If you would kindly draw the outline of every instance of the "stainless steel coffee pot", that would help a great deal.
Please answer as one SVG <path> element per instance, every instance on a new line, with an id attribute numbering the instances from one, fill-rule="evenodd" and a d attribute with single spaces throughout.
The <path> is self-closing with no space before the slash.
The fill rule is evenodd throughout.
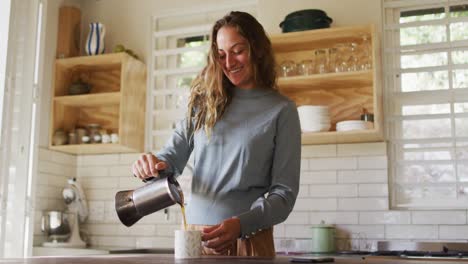
<path id="1" fill-rule="evenodd" d="M 184 203 L 184 199 L 181 187 L 173 175 L 167 176 L 161 173 L 158 178 L 150 178 L 147 180 L 145 185 L 134 190 L 117 191 L 115 198 L 115 207 L 119 218 L 122 223 L 127 226 L 130 227 L 143 217 L 147 215 L 173 205 L 177 203 L 183 205 Z"/>

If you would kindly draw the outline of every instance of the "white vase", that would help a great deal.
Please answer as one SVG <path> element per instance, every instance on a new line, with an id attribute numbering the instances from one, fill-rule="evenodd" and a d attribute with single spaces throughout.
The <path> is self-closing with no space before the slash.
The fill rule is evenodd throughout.
<path id="1" fill-rule="evenodd" d="M 90 27 L 89 33 L 85 44 L 85 48 L 86 54 L 91 55 L 95 55 L 104 53 L 104 45 L 105 27 L 102 23 L 96 22 L 94 23 L 90 23 L 89 27 Z"/>

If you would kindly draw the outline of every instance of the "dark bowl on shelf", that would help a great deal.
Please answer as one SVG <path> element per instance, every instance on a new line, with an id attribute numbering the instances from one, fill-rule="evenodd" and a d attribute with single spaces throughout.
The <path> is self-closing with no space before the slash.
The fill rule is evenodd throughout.
<path id="1" fill-rule="evenodd" d="M 306 9 L 304 10 L 299 10 L 291 13 L 286 16 L 285 19 L 286 20 L 296 17 L 302 16 L 311 17 L 326 17 L 327 15 L 325 11 L 317 9 Z"/>
<path id="2" fill-rule="evenodd" d="M 286 16 L 285 20 L 281 22 L 279 26 L 282 28 L 282 33 L 309 30 L 315 29 L 328 28 L 333 21 L 330 17 L 328 17 L 324 11 L 315 9 L 311 9 L 307 10 L 302 10 L 294 12 Z"/>
<path id="3" fill-rule="evenodd" d="M 91 88 L 92 87 L 88 84 L 79 82 L 71 84 L 68 90 L 69 95 L 75 95 L 86 94 L 90 92 Z"/>

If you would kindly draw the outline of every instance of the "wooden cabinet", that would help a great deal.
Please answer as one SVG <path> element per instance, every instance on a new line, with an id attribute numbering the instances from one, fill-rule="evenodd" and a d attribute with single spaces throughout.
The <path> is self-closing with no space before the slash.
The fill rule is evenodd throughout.
<path id="1" fill-rule="evenodd" d="M 278 65 L 287 60 L 291 60 L 297 63 L 306 59 L 313 59 L 314 51 L 318 49 L 329 49 L 340 43 L 355 43 L 360 44 L 363 40 L 362 35 L 370 36 L 370 49 L 372 61 L 372 68 L 368 70 L 363 70 L 283 77 L 278 77 L 278 84 L 280 92 L 295 101 L 297 105 L 325 105 L 329 106 L 331 125 L 330 131 L 324 132 L 308 132 L 302 134 L 302 144 L 324 144 L 383 141 L 382 118 L 382 93 L 380 71 L 380 55 L 378 45 L 379 41 L 374 26 L 368 26 L 333 28 L 280 34 L 271 37 L 273 47 Z M 347 120 L 359 120 L 363 108 L 374 115 L 374 128 L 369 130 L 339 131 L 334 130 L 337 122 Z"/>
<path id="2" fill-rule="evenodd" d="M 133 58 L 125 53 L 115 53 L 102 55 L 57 59 L 55 65 L 55 82 L 53 92 L 49 147 L 50 149 L 73 154 L 95 154 L 108 153 L 139 152 L 143 151 L 144 146 L 146 91 L 146 66 L 140 61 Z M 118 133 L 119 143 L 72 144 L 58 145 L 52 145 L 54 132 L 59 129 L 65 130 L 66 134 L 78 127 L 84 127 L 93 123 L 98 124 L 109 133 Z M 68 91 L 71 84 L 80 79 L 91 85 L 90 93 L 78 95 L 69 95 Z"/>

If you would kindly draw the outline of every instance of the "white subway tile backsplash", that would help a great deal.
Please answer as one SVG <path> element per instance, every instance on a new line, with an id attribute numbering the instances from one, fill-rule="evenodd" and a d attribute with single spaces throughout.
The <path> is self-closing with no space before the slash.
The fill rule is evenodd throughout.
<path id="1" fill-rule="evenodd" d="M 438 225 L 389 225 L 386 226 L 385 237 L 387 239 L 438 239 Z"/>
<path id="2" fill-rule="evenodd" d="M 294 211 L 333 211 L 337 209 L 337 199 L 335 198 L 314 198 L 316 199 L 310 198 L 297 198 L 296 201 L 294 208 Z"/>
<path id="3" fill-rule="evenodd" d="M 110 166 L 108 170 L 109 176 L 114 177 L 120 177 L 135 178 L 133 175 L 131 166 L 127 165 L 121 166 L 123 165 L 120 165 L 116 166 Z"/>
<path id="4" fill-rule="evenodd" d="M 410 212 L 394 211 L 384 211 L 380 212 L 359 212 L 359 224 L 400 224 L 398 225 L 407 224 L 411 224 L 411 217 Z"/>
<path id="5" fill-rule="evenodd" d="M 301 184 L 317 184 L 324 183 L 322 184 L 332 183 L 336 183 L 337 181 L 337 172 L 334 170 L 330 171 L 302 171 L 301 173 L 300 180 Z"/>
<path id="6" fill-rule="evenodd" d="M 107 223 L 111 223 L 115 222 L 120 223 L 115 207 L 115 201 L 113 200 L 109 201 L 104 201 L 104 210 L 103 215 L 104 213 L 103 220 L 103 221 Z"/>
<path id="7" fill-rule="evenodd" d="M 78 178 L 78 180 L 81 184 L 84 189 L 115 189 L 119 187 L 119 178 L 117 177 L 81 177 L 83 178 Z"/>
<path id="8" fill-rule="evenodd" d="M 439 228 L 440 239 L 461 239 L 465 241 L 465 243 L 468 236 L 468 226 L 464 225 L 441 225 Z"/>
<path id="9" fill-rule="evenodd" d="M 281 238 L 285 237 L 285 227 L 283 226 L 286 226 L 282 223 L 283 224 L 278 224 L 273 227 L 273 236 L 276 238 Z"/>
<path id="10" fill-rule="evenodd" d="M 98 246 L 104 248 L 114 248 L 118 247 L 123 248 L 134 248 L 136 244 L 136 239 L 135 237 L 123 236 L 100 236 L 96 238 Z"/>
<path id="11" fill-rule="evenodd" d="M 385 156 L 375 156 L 371 157 L 358 157 L 358 168 L 361 169 L 386 169 L 387 167 L 387 157 Z"/>
<path id="12" fill-rule="evenodd" d="M 465 211 L 415 211 L 411 212 L 412 218 L 412 224 L 438 224 L 457 225 L 466 224 L 467 212 Z"/>
<path id="13" fill-rule="evenodd" d="M 358 188 L 358 192 L 360 197 L 388 197 L 388 185 L 386 184 L 359 184 Z"/>
<path id="14" fill-rule="evenodd" d="M 309 160 L 309 170 L 315 171 L 330 170 L 357 169 L 357 158 L 355 157 L 343 157 L 339 158 L 321 158 L 313 159 Z"/>
<path id="15" fill-rule="evenodd" d="M 304 171 L 309 170 L 309 160 L 307 159 L 301 159 L 300 168 L 301 171 Z"/>
<path id="16" fill-rule="evenodd" d="M 119 177 L 118 180 L 118 188 L 123 190 L 124 189 L 135 189 L 144 185 L 144 183 L 138 178 L 131 176 L 127 176 L 125 177 Z"/>
<path id="17" fill-rule="evenodd" d="M 174 237 L 137 237 L 136 240 L 135 247 L 138 248 L 157 248 L 170 249 L 174 248 Z"/>
<path id="18" fill-rule="evenodd" d="M 374 143 L 370 143 L 350 144 L 338 144 L 337 147 L 337 155 L 340 156 L 378 156 L 385 155 L 386 157 L 386 143 L 384 142 L 378 142 Z"/>
<path id="19" fill-rule="evenodd" d="M 77 176 L 81 178 L 94 177 L 106 177 L 106 178 L 110 176 L 109 173 L 109 166 L 105 166 L 99 167 L 100 166 L 97 166 L 93 167 L 79 167 L 78 169 Z"/>
<path id="20" fill-rule="evenodd" d="M 52 186 L 55 187 L 62 188 L 67 184 L 67 180 L 68 178 L 63 176 L 59 176 L 51 174 L 42 173 L 38 173 L 38 177 L 41 179 L 39 184 L 42 185 Z"/>
<path id="21" fill-rule="evenodd" d="M 119 154 L 104 154 L 100 155 L 83 155 L 77 156 L 77 162 L 78 166 L 99 166 L 114 165 L 118 165 L 119 163 Z"/>
<path id="22" fill-rule="evenodd" d="M 309 186 L 307 185 L 300 185 L 299 188 L 298 196 L 296 197 L 308 197 L 309 195 Z"/>
<path id="23" fill-rule="evenodd" d="M 63 177 L 69 178 L 76 177 L 76 168 L 72 166 L 63 164 L 61 164 L 49 161 L 40 161 L 38 164 L 38 171 L 41 173 L 46 174 L 50 174 L 60 176 L 65 176 Z"/>
<path id="24" fill-rule="evenodd" d="M 119 155 L 119 159 L 118 164 L 121 165 L 128 165 L 129 167 L 137 160 L 138 160 L 143 153 L 125 153 Z"/>
<path id="25" fill-rule="evenodd" d="M 310 158 L 329 157 L 336 157 L 337 151 L 336 145 L 329 144 L 331 145 L 308 145 L 302 146 L 301 157 L 304 158 Z"/>
<path id="26" fill-rule="evenodd" d="M 310 238 L 311 236 L 310 225 L 285 225 L 285 233 L 287 237 L 302 238 Z"/>
<path id="27" fill-rule="evenodd" d="M 327 185 L 321 184 L 323 185 L 310 185 L 309 190 L 309 196 L 312 197 L 357 197 L 358 191 L 358 186 L 355 184 L 341 184 Z"/>
<path id="28" fill-rule="evenodd" d="M 88 219 L 89 223 L 102 223 L 104 220 L 104 211 L 105 203 L 102 201 L 90 201 L 88 202 L 89 214 Z"/>
<path id="29" fill-rule="evenodd" d="M 77 156 L 64 153 L 53 151 L 43 147 L 39 147 L 38 150 L 38 157 L 40 161 L 49 161 L 55 163 L 71 166 L 76 167 L 76 157 Z"/>
<path id="30" fill-rule="evenodd" d="M 306 212 L 295 212 L 293 211 L 288 217 L 284 223 L 284 224 L 288 225 L 293 224 L 309 224 L 309 214 Z"/>
<path id="31" fill-rule="evenodd" d="M 358 213 L 356 212 L 310 212 L 309 214 L 309 218 L 310 224 L 319 224 L 323 221 L 327 224 L 358 224 Z"/>
<path id="32" fill-rule="evenodd" d="M 117 193 L 117 189 L 92 189 L 86 188 L 88 189 L 84 190 L 87 200 L 92 201 L 100 201 L 107 200 L 107 201 L 116 199 L 115 198 L 115 194 Z"/>
<path id="33" fill-rule="evenodd" d="M 385 225 L 341 225 L 336 228 L 336 238 L 347 238 L 368 239 L 385 239 Z"/>
<path id="34" fill-rule="evenodd" d="M 167 237 L 174 236 L 174 234 L 175 230 L 179 230 L 183 229 L 183 224 L 174 224 L 170 225 L 158 225 L 156 228 L 156 236 L 165 236 Z"/>
<path id="35" fill-rule="evenodd" d="M 338 183 L 388 183 L 388 175 L 387 170 L 342 170 L 338 172 Z"/>
<path id="36" fill-rule="evenodd" d="M 115 225 L 109 224 L 87 224 L 83 226 L 88 232 L 94 235 L 103 236 L 110 236 L 119 235 L 117 232 L 118 226 L 114 224 Z"/>
<path id="37" fill-rule="evenodd" d="M 293 211 L 285 222 L 277 225 L 273 229 L 275 238 L 295 238 L 304 240 L 310 238 L 310 226 L 322 222 L 335 225 L 337 230 L 337 242 L 344 248 L 363 249 L 378 240 L 415 240 L 419 241 L 446 240 L 464 240 L 468 237 L 467 210 L 429 211 L 403 211 L 389 210 L 388 174 L 387 170 L 386 143 L 374 143 L 302 146 L 302 152 L 300 185 L 299 194 Z M 88 230 L 92 247 L 131 248 L 146 248 L 150 247 L 173 248 L 174 242 L 174 230 L 182 228 L 182 220 L 179 206 L 171 206 L 166 216 L 162 210 L 144 217 L 135 225 L 129 228 L 120 223 L 116 213 L 114 200 L 116 192 L 125 189 L 134 189 L 144 184 L 131 176 L 131 164 L 140 157 L 141 153 L 75 156 L 40 148 L 39 153 L 39 174 L 36 189 L 34 240 L 35 246 L 43 242 L 45 237 L 40 230 L 40 216 L 44 210 L 65 210 L 65 205 L 60 193 L 66 185 L 67 178 L 77 177 L 84 189 L 90 211 L 89 218 L 83 226 Z M 188 197 L 190 192 L 191 177 L 184 176 L 177 179 Z"/>
<path id="38" fill-rule="evenodd" d="M 148 225 L 136 224 L 132 226 L 128 227 L 122 224 L 118 225 L 116 225 L 116 233 L 114 234 L 121 236 L 139 236 L 137 237 L 146 236 L 155 236 L 156 234 L 156 225 Z"/>
<path id="39" fill-rule="evenodd" d="M 338 201 L 338 210 L 349 211 L 359 211 L 380 210 L 387 210 L 389 209 L 388 200 L 387 198 L 339 198 Z"/>

